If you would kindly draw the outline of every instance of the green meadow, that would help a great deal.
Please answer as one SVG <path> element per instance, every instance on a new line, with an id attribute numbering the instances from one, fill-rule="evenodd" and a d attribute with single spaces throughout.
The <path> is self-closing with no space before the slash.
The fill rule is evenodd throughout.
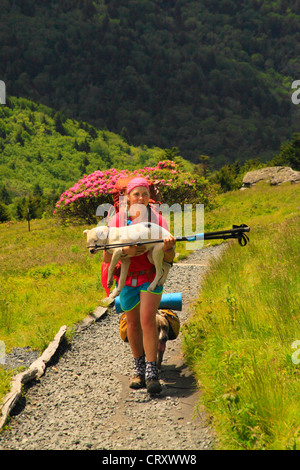
<path id="1" fill-rule="evenodd" d="M 218 207 L 206 215 L 205 230 L 228 228 L 234 223 L 246 223 L 251 227 L 249 244 L 242 248 L 234 241 L 230 242 L 222 257 L 212 264 L 198 298 L 193 307 L 193 314 L 188 324 L 183 326 L 184 348 L 187 361 L 194 371 L 202 391 L 201 406 L 205 407 L 216 431 L 219 449 L 299 449 L 300 443 L 300 296 L 300 186 L 287 184 L 277 187 L 262 184 L 243 192 L 237 191 L 224 194 L 218 198 Z"/>
<path id="2" fill-rule="evenodd" d="M 8 223 L 0 225 L 0 249 L 1 267 L 0 280 L 1 284 L 0 297 L 0 339 L 5 342 L 7 353 L 15 346 L 21 347 L 28 346 L 34 349 L 41 351 L 46 347 L 61 326 L 65 324 L 69 327 L 69 335 L 72 331 L 72 326 L 94 310 L 105 295 L 100 278 L 101 255 L 91 256 L 86 248 L 86 238 L 83 234 L 84 226 L 68 227 L 59 225 L 52 219 L 31 220 L 31 229 L 29 233 L 27 223 L 23 222 Z"/>

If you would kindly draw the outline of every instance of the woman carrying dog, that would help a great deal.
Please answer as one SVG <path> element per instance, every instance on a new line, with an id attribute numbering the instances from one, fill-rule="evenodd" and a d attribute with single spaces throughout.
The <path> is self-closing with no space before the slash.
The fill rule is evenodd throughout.
<path id="1" fill-rule="evenodd" d="M 156 323 L 156 315 L 162 295 L 163 286 L 157 286 L 153 292 L 147 292 L 148 287 L 155 277 L 155 267 L 148 259 L 145 246 L 130 245 L 122 248 L 123 254 L 132 258 L 125 286 L 120 293 L 120 301 L 122 309 L 126 312 L 127 322 L 127 335 L 134 360 L 134 368 L 129 387 L 136 389 L 147 387 L 148 393 L 159 393 L 162 389 L 159 381 L 157 365 L 158 333 Z M 154 222 L 168 230 L 166 220 L 149 206 L 150 192 L 148 181 L 144 178 L 135 178 L 127 184 L 127 223 L 137 223 L 145 221 Z M 164 261 L 171 264 L 174 258 L 176 239 L 172 235 L 164 239 Z M 121 210 L 112 219 L 108 226 L 121 226 Z M 105 263 L 110 263 L 112 255 L 106 252 L 103 259 Z M 141 209 L 137 212 L 136 207 Z M 134 212 L 130 209 L 136 208 Z"/>

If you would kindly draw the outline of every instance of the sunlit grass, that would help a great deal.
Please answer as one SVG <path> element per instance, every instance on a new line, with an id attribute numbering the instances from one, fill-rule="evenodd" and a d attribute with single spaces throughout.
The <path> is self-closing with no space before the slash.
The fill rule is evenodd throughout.
<path id="1" fill-rule="evenodd" d="M 216 203 L 217 207 L 213 210 L 209 212 L 205 211 L 205 231 L 220 230 L 230 228 L 234 224 L 239 224 L 244 223 L 250 225 L 251 222 L 251 228 L 258 226 L 280 222 L 287 218 L 299 213 L 300 188 L 298 184 L 293 185 L 289 183 L 284 184 L 280 186 L 273 187 L 266 183 L 261 183 L 251 189 L 228 192 L 218 196 Z"/>
<path id="2" fill-rule="evenodd" d="M 63 324 L 71 327 L 94 310 L 105 295 L 99 276 L 101 255 L 91 256 L 86 249 L 86 240 L 83 234 L 83 227 L 64 227 L 56 225 L 53 220 L 37 220 L 31 222 L 31 231 L 29 232 L 25 223 L 2 224 L 0 231 L 0 251 L 1 267 L 0 280 L 1 284 L 0 293 L 0 339 L 5 342 L 7 351 L 16 346 L 22 347 L 27 346 L 41 351 L 52 340 L 54 335 Z"/>
<path id="3" fill-rule="evenodd" d="M 238 208 L 244 208 L 240 221 L 251 225 L 250 243 L 243 249 L 234 241 L 219 261 L 213 264 L 204 284 L 191 321 L 184 329 L 184 347 L 187 359 L 194 369 L 203 390 L 203 400 L 214 420 L 221 448 L 260 449 L 281 449 L 300 448 L 299 365 L 292 362 L 293 342 L 300 339 L 300 243 L 299 186 L 287 186 L 275 188 L 263 186 L 243 193 L 230 193 L 221 197 L 223 204 L 208 216 L 213 228 L 219 223 L 218 217 L 221 212 L 223 224 L 237 222 Z M 250 213 L 255 200 L 257 212 Z M 230 210 L 224 211 L 226 206 L 231 202 Z"/>

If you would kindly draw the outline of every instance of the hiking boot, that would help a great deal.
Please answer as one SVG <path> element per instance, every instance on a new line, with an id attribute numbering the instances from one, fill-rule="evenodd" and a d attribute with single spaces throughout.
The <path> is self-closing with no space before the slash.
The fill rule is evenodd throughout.
<path id="1" fill-rule="evenodd" d="M 147 379 L 146 382 L 147 392 L 150 394 L 157 394 L 161 392 L 162 390 L 161 384 L 160 383 L 158 379 Z"/>
<path id="2" fill-rule="evenodd" d="M 129 387 L 133 389 L 140 389 L 145 387 L 145 356 L 144 354 L 138 358 L 134 358 L 134 366 L 132 376 L 130 380 Z"/>
<path id="3" fill-rule="evenodd" d="M 142 375 L 134 375 L 130 380 L 129 387 L 133 389 L 139 389 L 144 388 L 146 384 L 145 383 L 145 377 Z"/>

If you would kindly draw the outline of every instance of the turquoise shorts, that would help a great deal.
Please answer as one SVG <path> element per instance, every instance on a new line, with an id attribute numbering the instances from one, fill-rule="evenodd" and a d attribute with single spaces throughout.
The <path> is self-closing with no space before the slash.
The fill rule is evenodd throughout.
<path id="1" fill-rule="evenodd" d="M 147 288 L 148 288 L 151 282 L 146 282 L 141 285 L 136 287 L 129 286 L 125 286 L 121 291 L 119 298 L 120 298 L 120 304 L 123 311 L 127 311 L 131 310 L 140 303 L 140 292 L 147 292 Z M 162 294 L 163 290 L 163 286 L 158 286 L 150 293 L 158 294 Z"/>

